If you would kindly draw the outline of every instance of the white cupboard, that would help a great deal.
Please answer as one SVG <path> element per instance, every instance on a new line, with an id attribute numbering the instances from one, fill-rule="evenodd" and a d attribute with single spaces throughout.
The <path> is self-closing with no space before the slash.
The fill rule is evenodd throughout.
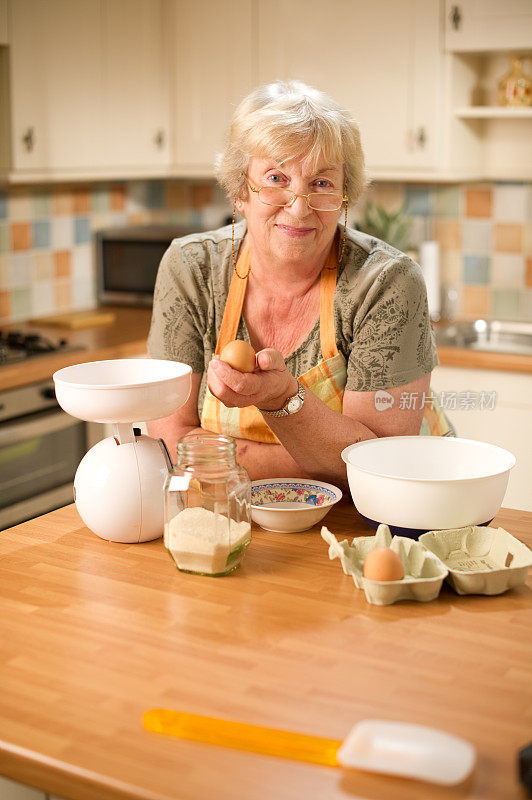
<path id="1" fill-rule="evenodd" d="M 428 170 L 436 167 L 441 59 L 439 39 L 439 0 L 376 0 L 372 3 L 354 3 L 349 0 L 330 0 L 325 4 L 320 0 L 258 0 L 258 69 L 260 82 L 290 78 L 300 79 L 332 95 L 352 112 L 360 125 L 367 166 L 373 175 L 392 170 Z"/>
<path id="2" fill-rule="evenodd" d="M 532 3 L 528 0 L 445 0 L 445 46 L 448 51 L 456 52 L 522 50 L 526 50 L 532 48 Z"/>
<path id="3" fill-rule="evenodd" d="M 222 147 L 234 109 L 239 102 L 257 84 L 253 56 L 253 0 L 203 0 L 193 3 L 174 0 L 171 5 L 170 31 L 171 45 L 172 105 L 174 125 L 173 141 L 175 169 L 181 174 L 212 175 L 215 157 Z"/>
<path id="4" fill-rule="evenodd" d="M 121 174 L 128 176 L 168 166 L 170 159 L 168 77 L 165 50 L 163 0 L 48 0 L 36 3 L 32 0 L 11 0 L 9 6 L 10 100 L 11 122 L 10 130 L 11 162 L 7 167 L 14 179 L 57 178 Z"/>
<path id="5" fill-rule="evenodd" d="M 445 408 L 445 412 L 455 427 L 458 436 L 488 442 L 507 449 L 516 456 L 517 462 L 511 473 L 503 506 L 532 511 L 532 375 L 494 370 L 473 369 L 439 366 L 432 371 L 431 388 L 440 396 L 441 391 L 457 394 L 457 409 Z M 479 400 L 481 391 L 488 396 L 495 391 L 493 409 L 488 401 L 482 409 Z"/>

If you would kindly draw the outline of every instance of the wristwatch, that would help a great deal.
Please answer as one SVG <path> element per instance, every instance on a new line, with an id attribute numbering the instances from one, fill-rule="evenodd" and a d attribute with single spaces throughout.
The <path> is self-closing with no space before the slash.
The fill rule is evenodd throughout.
<path id="1" fill-rule="evenodd" d="M 305 391 L 305 386 L 298 382 L 298 390 L 296 394 L 288 398 L 281 409 L 271 411 L 261 410 L 261 413 L 274 417 L 282 417 L 294 414 L 301 410 L 304 401 Z"/>

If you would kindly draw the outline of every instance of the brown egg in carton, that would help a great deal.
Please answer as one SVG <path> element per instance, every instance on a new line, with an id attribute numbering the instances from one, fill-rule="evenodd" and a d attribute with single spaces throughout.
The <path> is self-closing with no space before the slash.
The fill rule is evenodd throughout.
<path id="1" fill-rule="evenodd" d="M 352 577 L 356 587 L 363 590 L 368 602 L 379 605 L 389 605 L 401 600 L 411 600 L 427 602 L 436 598 L 440 592 L 443 581 L 448 574 L 448 569 L 438 557 L 419 542 L 406 537 L 392 536 L 388 526 L 381 523 L 374 536 L 355 537 L 350 545 L 346 539 L 340 542 L 324 525 L 321 530 L 321 536 L 329 546 L 329 559 L 339 558 L 344 572 Z M 363 573 L 363 565 L 368 553 L 376 547 L 388 547 L 398 555 L 404 568 L 404 576 L 401 580 L 387 581 L 369 580 Z"/>

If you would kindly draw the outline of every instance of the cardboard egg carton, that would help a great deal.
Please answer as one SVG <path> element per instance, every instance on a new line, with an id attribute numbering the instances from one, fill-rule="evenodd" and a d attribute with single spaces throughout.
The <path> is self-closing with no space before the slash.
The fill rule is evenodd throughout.
<path id="1" fill-rule="evenodd" d="M 532 551 L 504 529 L 476 526 L 461 527 L 463 528 L 427 532 L 419 537 L 419 542 L 441 560 L 449 572 L 447 580 L 458 594 L 474 594 L 497 595 L 522 584 L 526 581 L 529 569 L 532 564 Z"/>
<path id="2" fill-rule="evenodd" d="M 379 605 L 389 605 L 401 600 L 411 600 L 427 602 L 436 598 L 440 592 L 443 581 L 448 573 L 448 569 L 437 556 L 417 541 L 406 537 L 392 536 L 387 525 L 380 524 L 374 536 L 355 537 L 350 545 L 346 539 L 340 542 L 324 525 L 321 530 L 321 536 L 329 546 L 329 556 L 331 560 L 339 558 L 345 575 L 351 575 L 356 586 L 364 591 L 368 602 Z M 395 581 L 382 581 L 370 580 L 363 575 L 363 563 L 370 550 L 380 546 L 390 547 L 399 557 L 403 565 L 405 578 Z"/>

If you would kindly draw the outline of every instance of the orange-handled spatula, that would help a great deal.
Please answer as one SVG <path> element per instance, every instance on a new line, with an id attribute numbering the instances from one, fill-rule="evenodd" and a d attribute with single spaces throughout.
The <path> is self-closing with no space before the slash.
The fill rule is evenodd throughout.
<path id="1" fill-rule="evenodd" d="M 355 726 L 344 741 L 168 709 L 152 709 L 143 714 L 143 726 L 148 731 L 230 748 L 335 767 L 350 767 L 420 779 L 448 785 L 459 783 L 471 772 L 475 761 L 475 749 L 464 740 L 433 728 L 405 723 L 381 720 L 365 720 Z"/>

